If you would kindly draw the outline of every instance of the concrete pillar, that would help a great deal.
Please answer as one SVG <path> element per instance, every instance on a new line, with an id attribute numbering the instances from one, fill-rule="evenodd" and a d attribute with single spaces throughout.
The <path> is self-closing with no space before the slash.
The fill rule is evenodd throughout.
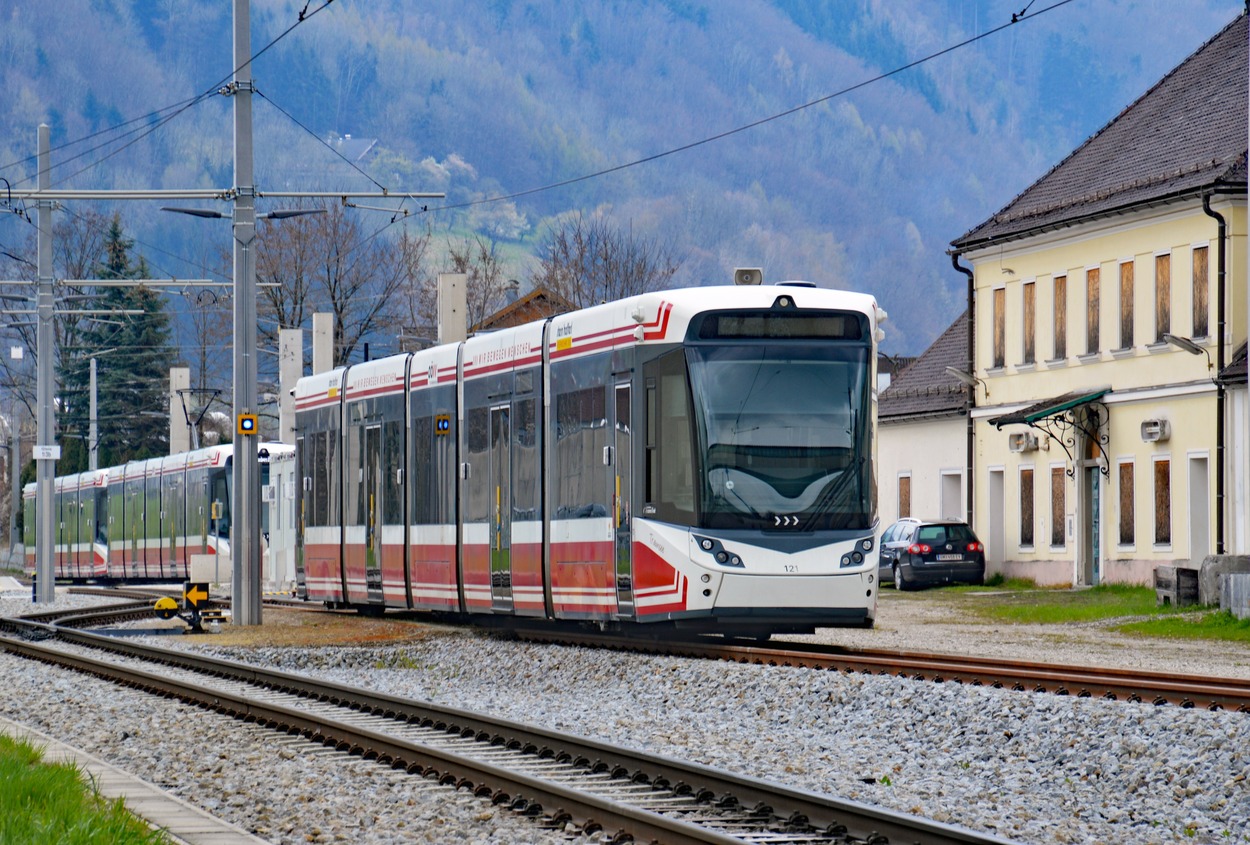
<path id="1" fill-rule="evenodd" d="M 467 284 L 467 274 L 438 274 L 438 342 L 442 344 L 463 341 L 467 336 L 466 306 Z"/>
<path id="2" fill-rule="evenodd" d="M 170 367 L 169 406 L 169 433 L 170 455 L 190 451 L 192 441 L 188 411 L 184 403 L 184 397 L 178 392 L 190 388 L 190 367 Z"/>
<path id="3" fill-rule="evenodd" d="M 328 371 L 334 368 L 334 318 L 332 313 L 313 313 L 313 349 L 312 372 L 316 374 Z"/>
<path id="4" fill-rule="evenodd" d="M 303 333 L 301 329 L 280 329 L 279 334 L 279 441 L 293 446 L 295 442 L 295 402 L 293 393 L 296 382 L 301 376 L 303 371 L 302 351 Z"/>

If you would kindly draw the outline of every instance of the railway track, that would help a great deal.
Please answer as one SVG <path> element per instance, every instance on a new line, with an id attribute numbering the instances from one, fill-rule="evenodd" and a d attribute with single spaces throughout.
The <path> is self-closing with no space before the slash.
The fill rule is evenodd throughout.
<path id="1" fill-rule="evenodd" d="M 530 641 L 638 651 L 659 654 L 901 677 L 934 682 L 949 682 L 1002 689 L 1179 706 L 1250 713 L 1250 680 L 1192 675 L 1177 675 L 1130 670 L 1027 662 L 927 653 L 880 650 L 853 650 L 835 646 L 801 642 L 776 643 L 770 646 L 740 644 L 713 637 L 663 641 L 612 635 L 529 628 L 516 631 L 517 636 Z"/>
<path id="2" fill-rule="evenodd" d="M 851 802 L 522 724 L 247 665 L 29 621 L 3 620 L 0 646 L 10 652 L 101 677 L 164 696 L 174 697 L 295 737 L 309 747 L 330 747 L 418 776 L 461 787 L 553 828 L 572 826 L 602 842 L 725 843 L 834 843 L 850 845 L 889 845 L 893 843 L 1004 843 L 1008 840 L 856 802 Z M 74 612 L 76 626 L 141 617 L 151 610 L 129 607 Z"/>

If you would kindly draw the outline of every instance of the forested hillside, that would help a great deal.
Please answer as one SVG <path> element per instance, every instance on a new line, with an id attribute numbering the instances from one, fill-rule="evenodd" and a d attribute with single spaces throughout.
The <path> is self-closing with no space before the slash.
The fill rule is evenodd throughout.
<path id="1" fill-rule="evenodd" d="M 640 0 L 586 3 L 551 0 L 298 0 L 253 0 L 253 51 L 269 46 L 256 61 L 256 181 L 262 190 L 378 189 L 447 192 L 407 224 L 431 229 L 433 244 L 477 232 L 499 243 L 513 278 L 529 279 L 529 257 L 555 217 L 576 211 L 606 216 L 622 228 L 666 239 L 682 259 L 679 284 L 726 283 L 734 266 L 761 266 L 768 280 L 795 278 L 875 293 L 892 315 L 887 350 L 919 353 L 964 308 L 964 282 L 944 253 L 948 243 L 1001 207 L 1238 12 L 1237 2 L 1198 2 L 1184 18 L 1128 3 L 1075 3 L 839 97 L 833 95 L 1009 22 L 1021 3 L 889 0 Z M 56 184 L 74 188 L 232 186 L 231 104 L 225 96 L 177 109 L 231 77 L 230 3 L 195 0 L 14 0 L 0 10 L 0 177 L 32 188 L 35 126 L 52 125 Z M 130 235 L 158 273 L 183 277 L 228 272 L 228 226 L 181 219 L 137 203 L 121 209 Z M 1118 40 L 1130 7 L 1167 21 Z M 354 169 L 321 141 L 343 151 L 346 136 L 374 143 Z M 29 233 L 10 221 L 0 226 L 0 250 L 21 252 Z M 818 104 L 707 143 L 701 141 L 824 98 Z M 391 215 L 362 209 L 367 228 L 383 229 Z M 535 190 L 641 160 L 645 163 L 546 190 Z M 100 133 L 131 121 L 130 134 Z"/>

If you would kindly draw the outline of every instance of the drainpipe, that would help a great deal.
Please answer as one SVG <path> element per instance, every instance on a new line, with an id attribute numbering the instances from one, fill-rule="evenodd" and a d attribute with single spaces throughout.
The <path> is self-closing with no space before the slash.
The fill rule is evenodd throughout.
<path id="1" fill-rule="evenodd" d="M 1215 383 L 1217 388 L 1216 443 L 1216 553 L 1222 556 L 1225 552 L 1225 388 L 1219 377 L 1226 364 L 1225 357 L 1225 287 L 1226 265 L 1226 222 L 1223 216 L 1210 207 L 1211 194 L 1203 194 L 1203 211 L 1216 220 L 1218 225 L 1217 269 L 1217 362 Z"/>
<path id="2" fill-rule="evenodd" d="M 975 531 L 976 527 L 973 523 L 974 501 L 974 459 L 975 435 L 972 411 L 976 406 L 976 389 L 973 385 L 969 390 L 970 399 L 967 412 L 966 457 L 966 522 Z M 967 276 L 968 339 L 967 344 L 967 371 L 975 377 L 975 325 L 974 275 L 972 270 L 961 265 L 958 253 L 951 253 L 951 259 L 953 268 Z"/>

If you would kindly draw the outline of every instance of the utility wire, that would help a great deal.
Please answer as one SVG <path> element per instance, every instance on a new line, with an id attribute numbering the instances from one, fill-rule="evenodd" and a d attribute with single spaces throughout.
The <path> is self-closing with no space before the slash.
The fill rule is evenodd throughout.
<path id="1" fill-rule="evenodd" d="M 519 198 L 568 186 L 621 171 L 693 149 L 736 135 L 827 102 L 914 68 L 991 36 L 1025 20 L 1030 20 L 1074 1 L 1060 0 L 1026 17 L 1024 16 L 1036 0 L 1032 0 L 1023 11 L 1013 14 L 1011 20 L 999 26 L 911 62 L 809 102 L 735 128 L 655 154 L 590 173 L 542 186 L 502 195 L 461 203 L 438 206 L 428 209 L 433 212 L 462 209 Z"/>
<path id="2" fill-rule="evenodd" d="M 258 95 L 292 122 L 315 139 L 381 190 L 387 191 L 386 187 L 377 181 L 362 169 L 327 142 L 284 109 L 277 103 L 258 89 L 254 93 Z"/>

